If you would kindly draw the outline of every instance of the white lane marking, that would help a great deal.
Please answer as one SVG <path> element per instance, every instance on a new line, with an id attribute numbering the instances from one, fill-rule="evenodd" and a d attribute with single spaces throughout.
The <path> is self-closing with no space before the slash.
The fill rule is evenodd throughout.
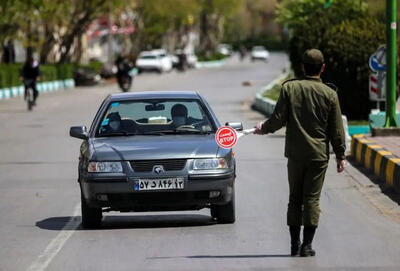
<path id="1" fill-rule="evenodd" d="M 74 211 L 72 216 L 68 222 L 61 230 L 54 239 L 51 240 L 51 241 L 44 250 L 32 264 L 28 267 L 27 271 L 42 271 L 46 269 L 53 259 L 59 252 L 62 248 L 66 242 L 72 235 L 80 224 L 80 220 L 77 219 L 77 217 L 80 213 L 80 203 L 75 206 Z"/>

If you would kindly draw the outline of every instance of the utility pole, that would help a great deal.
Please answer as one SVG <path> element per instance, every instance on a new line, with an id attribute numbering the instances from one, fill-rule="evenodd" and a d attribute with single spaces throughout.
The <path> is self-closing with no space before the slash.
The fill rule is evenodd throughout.
<path id="1" fill-rule="evenodd" d="M 396 18 L 396 0 L 386 0 L 387 16 L 387 38 L 387 42 L 386 49 L 387 47 L 386 60 L 386 99 L 386 112 L 385 127 L 396 127 L 396 63 L 396 59 L 397 55 L 396 48 L 396 31 L 397 27 Z"/>

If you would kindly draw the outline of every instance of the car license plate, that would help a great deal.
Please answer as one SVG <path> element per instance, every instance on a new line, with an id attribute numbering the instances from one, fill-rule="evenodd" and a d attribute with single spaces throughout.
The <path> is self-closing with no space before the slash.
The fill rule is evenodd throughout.
<path id="1" fill-rule="evenodd" d="M 173 177 L 175 178 L 154 179 L 140 179 L 135 181 L 134 189 L 135 191 L 154 190 L 174 190 L 183 189 L 184 187 L 184 178 L 182 177 Z"/>

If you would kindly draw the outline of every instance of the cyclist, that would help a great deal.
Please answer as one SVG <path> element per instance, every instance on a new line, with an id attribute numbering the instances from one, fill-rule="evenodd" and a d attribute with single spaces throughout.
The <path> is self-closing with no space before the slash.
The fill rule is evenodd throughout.
<path id="1" fill-rule="evenodd" d="M 20 80 L 24 82 L 25 94 L 24 96 L 26 100 L 26 97 L 28 88 L 31 87 L 34 93 L 34 105 L 36 104 L 36 100 L 39 94 L 39 93 L 36 87 L 36 82 L 40 80 L 41 75 L 41 71 L 39 65 L 39 64 L 33 57 L 29 57 L 25 63 L 21 71 L 20 76 Z"/>

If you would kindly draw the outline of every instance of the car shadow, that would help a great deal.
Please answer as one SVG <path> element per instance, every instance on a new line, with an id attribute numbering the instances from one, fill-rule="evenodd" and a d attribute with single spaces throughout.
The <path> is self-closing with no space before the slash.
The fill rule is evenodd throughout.
<path id="1" fill-rule="evenodd" d="M 217 223 L 209 216 L 200 214 L 175 214 L 173 215 L 156 215 L 112 216 L 104 216 L 101 226 L 92 230 L 103 230 L 126 229 L 162 228 L 209 226 Z M 92 229 L 84 229 L 81 224 L 81 217 L 79 216 L 73 217 L 66 216 L 62 217 L 53 217 L 44 219 L 36 222 L 35 226 L 41 229 L 58 231 L 65 230 L 74 230 L 78 231 L 83 230 L 90 230 Z"/>
<path id="2" fill-rule="evenodd" d="M 191 259 L 236 259 L 257 258 L 282 258 L 293 257 L 289 254 L 258 254 L 254 255 L 250 254 L 246 254 L 242 255 L 198 255 L 184 256 L 164 257 L 148 257 L 147 259 L 153 260 L 174 259 L 182 258 Z"/>

